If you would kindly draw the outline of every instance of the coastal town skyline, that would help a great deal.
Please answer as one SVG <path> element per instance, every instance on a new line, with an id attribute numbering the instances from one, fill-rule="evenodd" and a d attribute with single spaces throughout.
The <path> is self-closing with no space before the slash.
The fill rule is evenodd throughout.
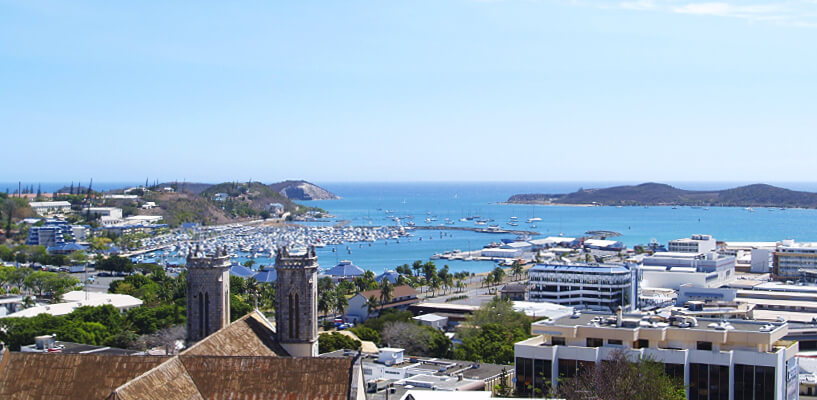
<path id="1" fill-rule="evenodd" d="M 580 2 L 528 2 L 508 0 L 401 3 L 356 2 L 339 5 L 255 4 L 251 10 L 201 2 L 194 11 L 177 1 L 151 5 L 3 1 L 0 5 L 0 71 L 4 77 L 0 108 L 8 164 L 27 166 L 1 175 L 3 181 L 72 180 L 79 176 L 114 182 L 132 174 L 201 181 L 302 178 L 317 182 L 386 181 L 810 181 L 817 170 L 811 158 L 815 81 L 810 77 L 817 60 L 807 49 L 816 34 L 813 1 L 722 3 L 694 1 Z M 38 163 L 25 162 L 36 148 Z"/>

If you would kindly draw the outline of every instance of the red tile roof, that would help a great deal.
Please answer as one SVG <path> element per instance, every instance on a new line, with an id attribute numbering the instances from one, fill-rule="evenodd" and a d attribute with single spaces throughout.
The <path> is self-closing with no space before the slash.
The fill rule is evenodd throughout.
<path id="1" fill-rule="evenodd" d="M 395 302 L 399 299 L 403 297 L 409 297 L 416 298 L 418 294 L 415 289 L 407 285 L 403 285 L 394 287 L 392 294 L 392 298 L 391 302 Z M 365 291 L 357 293 L 367 299 L 373 296 L 379 300 L 381 292 L 379 288 L 374 290 Z"/>
<path id="2" fill-rule="evenodd" d="M 24 353 L 6 351 L 0 363 L 0 399 L 103 399 L 109 396 L 115 388 L 131 380 L 168 360 L 168 357 L 79 354 L 41 353 Z"/>

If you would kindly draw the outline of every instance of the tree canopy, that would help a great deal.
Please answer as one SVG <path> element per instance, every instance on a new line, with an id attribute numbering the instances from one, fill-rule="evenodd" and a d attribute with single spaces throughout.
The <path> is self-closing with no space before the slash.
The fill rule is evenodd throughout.
<path id="1" fill-rule="evenodd" d="M 510 300 L 496 297 L 469 316 L 459 330 L 458 334 L 463 344 L 457 347 L 454 354 L 457 359 L 505 364 L 513 363 L 514 356 L 514 343 L 530 337 L 530 319 L 523 313 L 515 311 Z"/>
<path id="2" fill-rule="evenodd" d="M 612 352 L 609 359 L 582 370 L 576 377 L 561 379 L 558 386 L 558 396 L 570 400 L 582 400 L 590 398 L 602 400 L 683 400 L 687 397 L 682 379 L 674 379 L 665 373 L 663 364 L 650 359 L 643 359 L 638 362 L 630 362 L 623 351 Z"/>

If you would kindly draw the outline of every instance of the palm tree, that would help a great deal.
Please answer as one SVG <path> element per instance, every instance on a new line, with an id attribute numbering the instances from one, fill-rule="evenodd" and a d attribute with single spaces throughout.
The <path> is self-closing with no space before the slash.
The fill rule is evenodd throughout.
<path id="1" fill-rule="evenodd" d="M 441 281 L 439 277 L 435 275 L 434 275 L 429 286 L 432 291 L 432 297 L 436 296 L 436 292 L 440 289 L 441 285 Z"/>
<path id="2" fill-rule="evenodd" d="M 414 272 L 415 276 L 419 276 L 420 275 L 420 271 L 423 269 L 423 265 L 422 261 L 418 260 L 414 262 L 411 267 Z"/>
<path id="3" fill-rule="evenodd" d="M 445 283 L 446 290 L 450 290 L 454 285 L 454 280 L 453 275 L 449 274 L 447 276 L 446 274 L 444 285 Z"/>
<path id="4" fill-rule="evenodd" d="M 334 292 L 334 305 L 336 310 L 339 315 L 343 315 L 345 310 L 348 306 L 348 300 L 344 291 L 338 288 Z"/>
<path id="5" fill-rule="evenodd" d="M 380 304 L 380 303 L 375 295 L 371 295 L 367 300 L 365 304 L 367 308 L 368 313 L 371 314 Z"/>
<path id="6" fill-rule="evenodd" d="M 380 298 L 380 306 L 382 312 L 383 307 L 386 303 L 390 302 L 392 298 L 394 288 L 388 279 L 384 279 L 381 283 Z"/>
<path id="7" fill-rule="evenodd" d="M 523 272 L 523 268 L 521 260 L 515 260 L 513 263 L 512 268 L 512 272 L 514 276 L 515 277 L 519 277 L 521 276 Z"/>
<path id="8" fill-rule="evenodd" d="M 325 315 L 332 309 L 334 309 L 334 305 L 333 292 L 327 291 L 321 291 L 319 293 L 317 307 L 320 312 Z"/>
<path id="9" fill-rule="evenodd" d="M 493 285 L 494 281 L 494 276 L 493 274 L 489 274 L 484 277 L 483 282 L 484 285 L 490 288 Z"/>
<path id="10" fill-rule="evenodd" d="M 458 279 L 455 285 L 457 289 L 457 292 L 462 292 L 462 291 L 465 287 L 466 286 L 462 279 Z"/>
<path id="11" fill-rule="evenodd" d="M 494 283 L 496 284 L 500 284 L 506 275 L 505 271 L 501 267 L 497 267 L 491 272 L 494 276 Z"/>

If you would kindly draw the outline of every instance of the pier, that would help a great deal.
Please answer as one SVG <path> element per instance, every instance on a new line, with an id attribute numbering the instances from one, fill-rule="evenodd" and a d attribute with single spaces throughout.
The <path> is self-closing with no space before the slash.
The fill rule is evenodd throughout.
<path id="1" fill-rule="evenodd" d="M 483 233 L 505 234 L 524 235 L 533 236 L 542 234 L 540 232 L 520 230 L 510 230 L 499 228 L 469 227 L 447 226 L 414 226 L 412 227 L 406 227 L 406 229 L 423 230 L 445 230 L 468 231 Z"/>

